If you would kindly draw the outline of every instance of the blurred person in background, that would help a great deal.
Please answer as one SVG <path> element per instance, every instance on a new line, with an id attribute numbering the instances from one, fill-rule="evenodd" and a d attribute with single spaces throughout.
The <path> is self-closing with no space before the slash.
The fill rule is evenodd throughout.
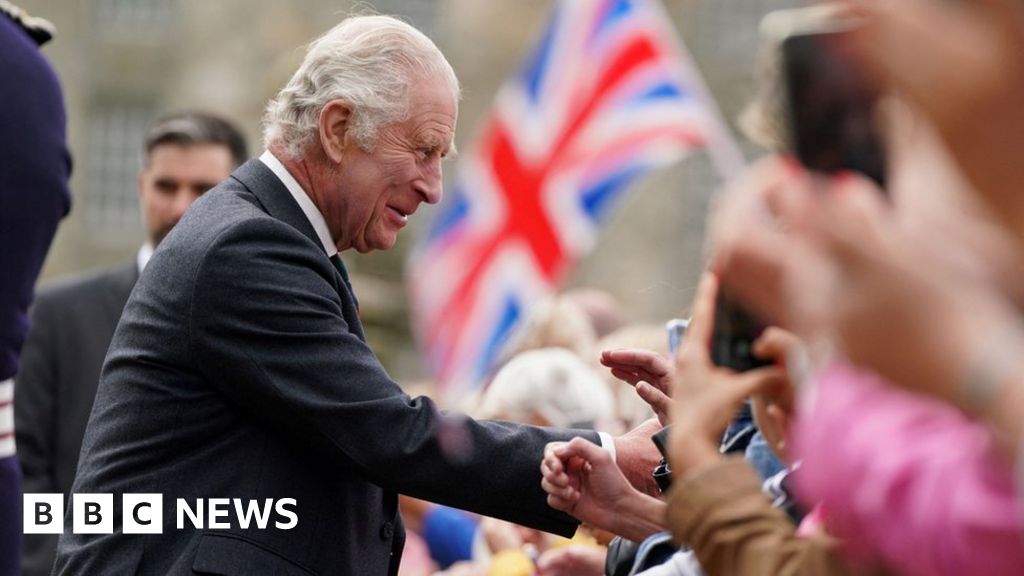
<path id="1" fill-rule="evenodd" d="M 508 360 L 525 351 L 544 348 L 562 348 L 568 350 L 581 359 L 588 359 L 593 355 L 596 338 L 595 330 L 590 318 L 575 297 L 559 294 L 544 299 L 531 306 L 523 321 L 503 350 L 498 363 L 500 368 Z"/>
<path id="2" fill-rule="evenodd" d="M 147 239 L 133 259 L 113 268 L 64 279 L 40 288 L 31 312 L 32 324 L 23 351 L 22 363 L 14 382 L 18 401 L 15 412 L 18 457 L 24 474 L 25 493 L 63 493 L 70 508 L 71 490 L 85 429 L 93 405 L 103 361 L 122 310 L 138 278 L 155 249 L 196 199 L 225 178 L 248 157 L 245 139 L 238 129 L 225 119 L 203 112 L 180 112 L 158 119 L 145 135 L 143 164 L 137 179 L 140 206 Z M 25 576 L 49 574 L 54 562 L 57 534 L 29 534 L 24 537 L 22 572 Z"/>
<path id="3" fill-rule="evenodd" d="M 21 541 L 21 476 L 15 452 L 13 377 L 18 371 L 20 352 L 30 325 L 28 313 L 36 281 L 60 220 L 69 212 L 71 199 L 68 185 L 71 169 L 71 158 L 66 145 L 66 119 L 60 84 L 54 71 L 40 52 L 39 46 L 51 38 L 55 29 L 49 22 L 33 17 L 6 1 L 0 1 L 0 103 L 0 208 L 0 246 L 3 254 L 0 285 L 0 519 L 0 574 L 14 574 L 18 572 Z"/>
<path id="4" fill-rule="evenodd" d="M 562 297 L 575 303 L 584 313 L 590 321 L 596 338 L 602 338 L 625 326 L 626 322 L 620 303 L 611 293 L 601 289 L 589 287 L 579 287 L 563 292 Z"/>
<path id="5" fill-rule="evenodd" d="M 475 416 L 485 419 L 509 420 L 523 423 L 564 428 L 583 428 L 605 430 L 614 417 L 614 405 L 612 397 L 598 374 L 576 355 L 564 348 L 540 348 L 520 352 L 501 368 L 484 392 Z"/>

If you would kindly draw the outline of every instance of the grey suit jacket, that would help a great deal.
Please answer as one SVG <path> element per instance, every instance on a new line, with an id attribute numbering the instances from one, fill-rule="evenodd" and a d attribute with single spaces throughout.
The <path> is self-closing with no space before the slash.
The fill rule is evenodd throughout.
<path id="1" fill-rule="evenodd" d="M 154 254 L 126 306 L 105 364 L 74 487 L 75 493 L 114 493 L 114 535 L 62 534 L 56 565 L 57 574 L 395 574 L 405 537 L 397 510 L 397 491 L 566 535 L 576 527 L 572 519 L 547 507 L 540 483 L 539 463 L 545 443 L 582 435 L 597 443 L 597 435 L 494 422 L 456 421 L 451 425 L 428 398 L 409 398 L 386 374 L 366 344 L 353 298 L 294 199 L 267 167 L 254 159 L 195 203 Z M 296 499 L 297 525 L 291 529 L 243 527 L 230 514 L 230 529 L 175 528 L 175 499 L 215 498 Z M 164 531 L 162 535 L 124 535 L 120 525 L 122 493 L 163 493 Z M 442 432 L 458 428 L 466 446 L 455 457 L 442 449 Z"/>
<path id="2" fill-rule="evenodd" d="M 138 277 L 138 267 L 136 259 L 113 268 L 55 282 L 40 289 L 31 310 L 32 322 L 22 353 L 22 362 L 15 380 L 16 395 L 15 420 L 17 451 L 24 477 L 23 490 L 27 493 L 70 493 L 84 433 L 95 396 L 102 364 L 123 308 Z M 26 534 L 23 539 L 22 576 L 49 575 L 53 564 L 58 536 L 50 534 Z"/>

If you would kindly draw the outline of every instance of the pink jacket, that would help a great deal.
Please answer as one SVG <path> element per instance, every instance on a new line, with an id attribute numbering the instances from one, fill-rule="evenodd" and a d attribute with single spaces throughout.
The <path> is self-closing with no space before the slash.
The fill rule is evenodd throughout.
<path id="1" fill-rule="evenodd" d="M 994 453 L 989 429 L 946 404 L 889 386 L 878 376 L 837 363 L 822 372 L 805 399 L 791 435 L 796 457 L 803 460 L 798 488 L 804 501 L 823 503 L 830 533 L 842 539 L 854 558 L 876 557 L 899 573 L 924 576 L 1024 574 L 1024 529 L 1013 481 L 1013 466 Z"/>

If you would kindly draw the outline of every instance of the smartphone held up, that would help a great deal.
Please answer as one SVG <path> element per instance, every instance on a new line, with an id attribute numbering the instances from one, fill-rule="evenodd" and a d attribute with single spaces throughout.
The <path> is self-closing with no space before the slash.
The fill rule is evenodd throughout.
<path id="1" fill-rule="evenodd" d="M 782 41 L 781 48 L 786 94 L 790 143 L 797 158 L 810 170 L 827 174 L 843 171 L 855 171 L 867 176 L 884 189 L 886 175 L 884 146 L 879 134 L 877 113 L 878 91 L 842 48 L 858 23 L 848 19 L 824 19 L 795 28 Z"/>

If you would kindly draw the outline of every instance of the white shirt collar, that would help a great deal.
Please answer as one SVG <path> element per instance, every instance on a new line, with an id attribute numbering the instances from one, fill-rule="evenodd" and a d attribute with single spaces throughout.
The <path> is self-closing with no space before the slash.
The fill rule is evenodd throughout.
<path id="1" fill-rule="evenodd" d="M 334 243 L 324 217 L 311 200 L 306 192 L 289 172 L 285 166 L 267 149 L 259 158 L 282 182 L 294 198 L 314 229 L 323 246 L 327 256 L 331 257 L 338 253 L 337 247 Z"/>
<path id="2" fill-rule="evenodd" d="M 139 250 L 137 256 L 137 260 L 138 270 L 140 275 L 148 263 L 154 252 L 154 247 L 151 242 L 147 241 Z"/>

